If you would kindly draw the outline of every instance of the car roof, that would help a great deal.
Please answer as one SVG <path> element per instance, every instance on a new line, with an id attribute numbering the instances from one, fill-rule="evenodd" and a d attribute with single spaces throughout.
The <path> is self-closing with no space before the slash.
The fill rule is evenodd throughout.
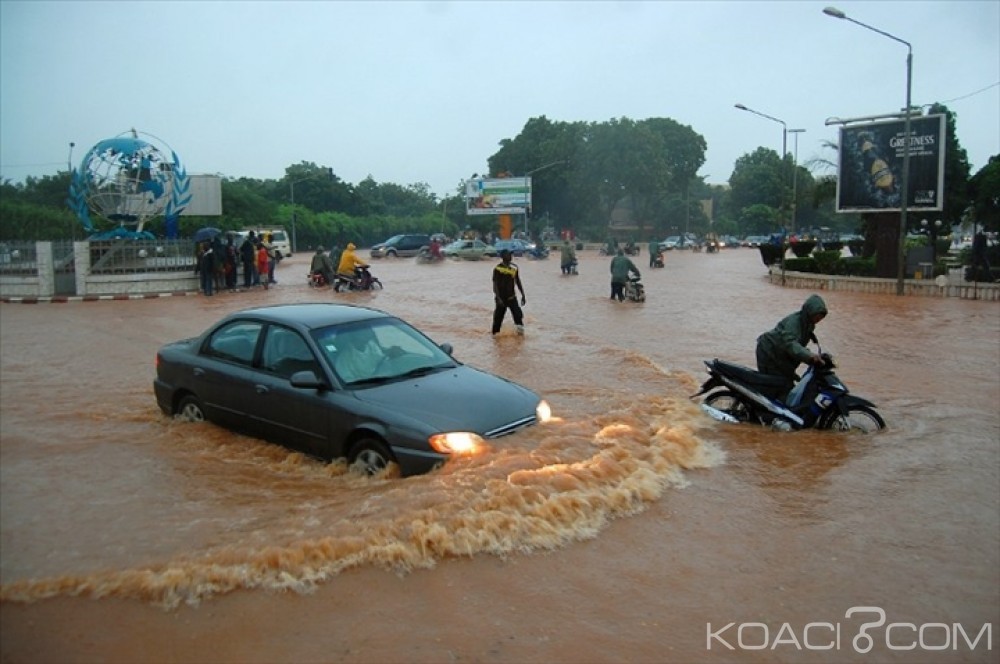
<path id="1" fill-rule="evenodd" d="M 375 309 L 350 305 L 323 303 L 299 303 L 297 304 L 284 304 L 250 308 L 233 313 L 227 319 L 252 317 L 260 320 L 298 325 L 310 329 L 370 319 L 392 317 L 388 314 Z"/>

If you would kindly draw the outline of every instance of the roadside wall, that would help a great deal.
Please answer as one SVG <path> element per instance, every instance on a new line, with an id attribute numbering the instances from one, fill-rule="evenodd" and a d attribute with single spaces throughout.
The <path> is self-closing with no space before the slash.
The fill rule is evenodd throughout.
<path id="1" fill-rule="evenodd" d="M 779 266 L 771 266 L 769 274 L 770 283 L 791 288 L 803 289 L 852 292 L 896 295 L 897 279 L 850 277 L 786 271 L 783 276 Z M 970 282 L 964 282 L 963 269 L 954 269 L 946 276 L 941 276 L 936 279 L 904 279 L 904 295 L 928 297 L 953 297 L 994 301 L 1000 301 L 1000 285 Z"/>

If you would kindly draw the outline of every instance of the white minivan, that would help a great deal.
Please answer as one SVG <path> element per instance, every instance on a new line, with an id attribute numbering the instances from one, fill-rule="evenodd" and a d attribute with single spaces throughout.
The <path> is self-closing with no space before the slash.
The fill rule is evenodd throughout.
<path id="1" fill-rule="evenodd" d="M 279 226 L 260 229 L 255 228 L 251 229 L 247 228 L 243 231 L 244 236 L 248 230 L 254 230 L 256 235 L 266 237 L 269 232 L 271 235 L 271 244 L 276 253 L 276 257 L 279 261 L 284 258 L 292 256 L 292 251 L 288 235 L 284 228 Z"/>

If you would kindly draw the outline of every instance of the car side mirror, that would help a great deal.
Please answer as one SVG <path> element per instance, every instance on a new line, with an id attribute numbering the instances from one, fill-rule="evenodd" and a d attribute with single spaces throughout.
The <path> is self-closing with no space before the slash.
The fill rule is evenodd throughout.
<path id="1" fill-rule="evenodd" d="M 305 370 L 294 373 L 290 379 L 291 387 L 306 389 L 327 389 L 325 382 L 318 378 L 314 372 L 310 370 Z"/>
<path id="2" fill-rule="evenodd" d="M 446 342 L 439 345 L 440 348 L 450 356 L 453 354 L 453 346 L 449 343 Z"/>

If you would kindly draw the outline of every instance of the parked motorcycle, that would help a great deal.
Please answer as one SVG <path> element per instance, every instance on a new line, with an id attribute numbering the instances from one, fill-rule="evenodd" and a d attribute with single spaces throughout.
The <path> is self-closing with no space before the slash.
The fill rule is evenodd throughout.
<path id="1" fill-rule="evenodd" d="M 787 385 L 783 378 L 762 373 L 744 366 L 717 359 L 705 362 L 710 377 L 692 399 L 706 394 L 701 407 L 706 413 L 719 421 L 768 425 L 777 430 L 787 431 L 811 428 L 870 433 L 885 428 L 885 423 L 872 402 L 852 394 L 833 371 L 836 366 L 831 355 L 821 351 L 822 365 L 810 365 L 787 395 L 782 394 Z"/>
<path id="2" fill-rule="evenodd" d="M 355 268 L 354 275 L 347 275 L 339 273 L 335 274 L 335 279 L 333 287 L 337 293 L 343 290 L 354 291 L 381 290 L 383 286 L 379 279 L 371 274 L 367 266 Z"/>

